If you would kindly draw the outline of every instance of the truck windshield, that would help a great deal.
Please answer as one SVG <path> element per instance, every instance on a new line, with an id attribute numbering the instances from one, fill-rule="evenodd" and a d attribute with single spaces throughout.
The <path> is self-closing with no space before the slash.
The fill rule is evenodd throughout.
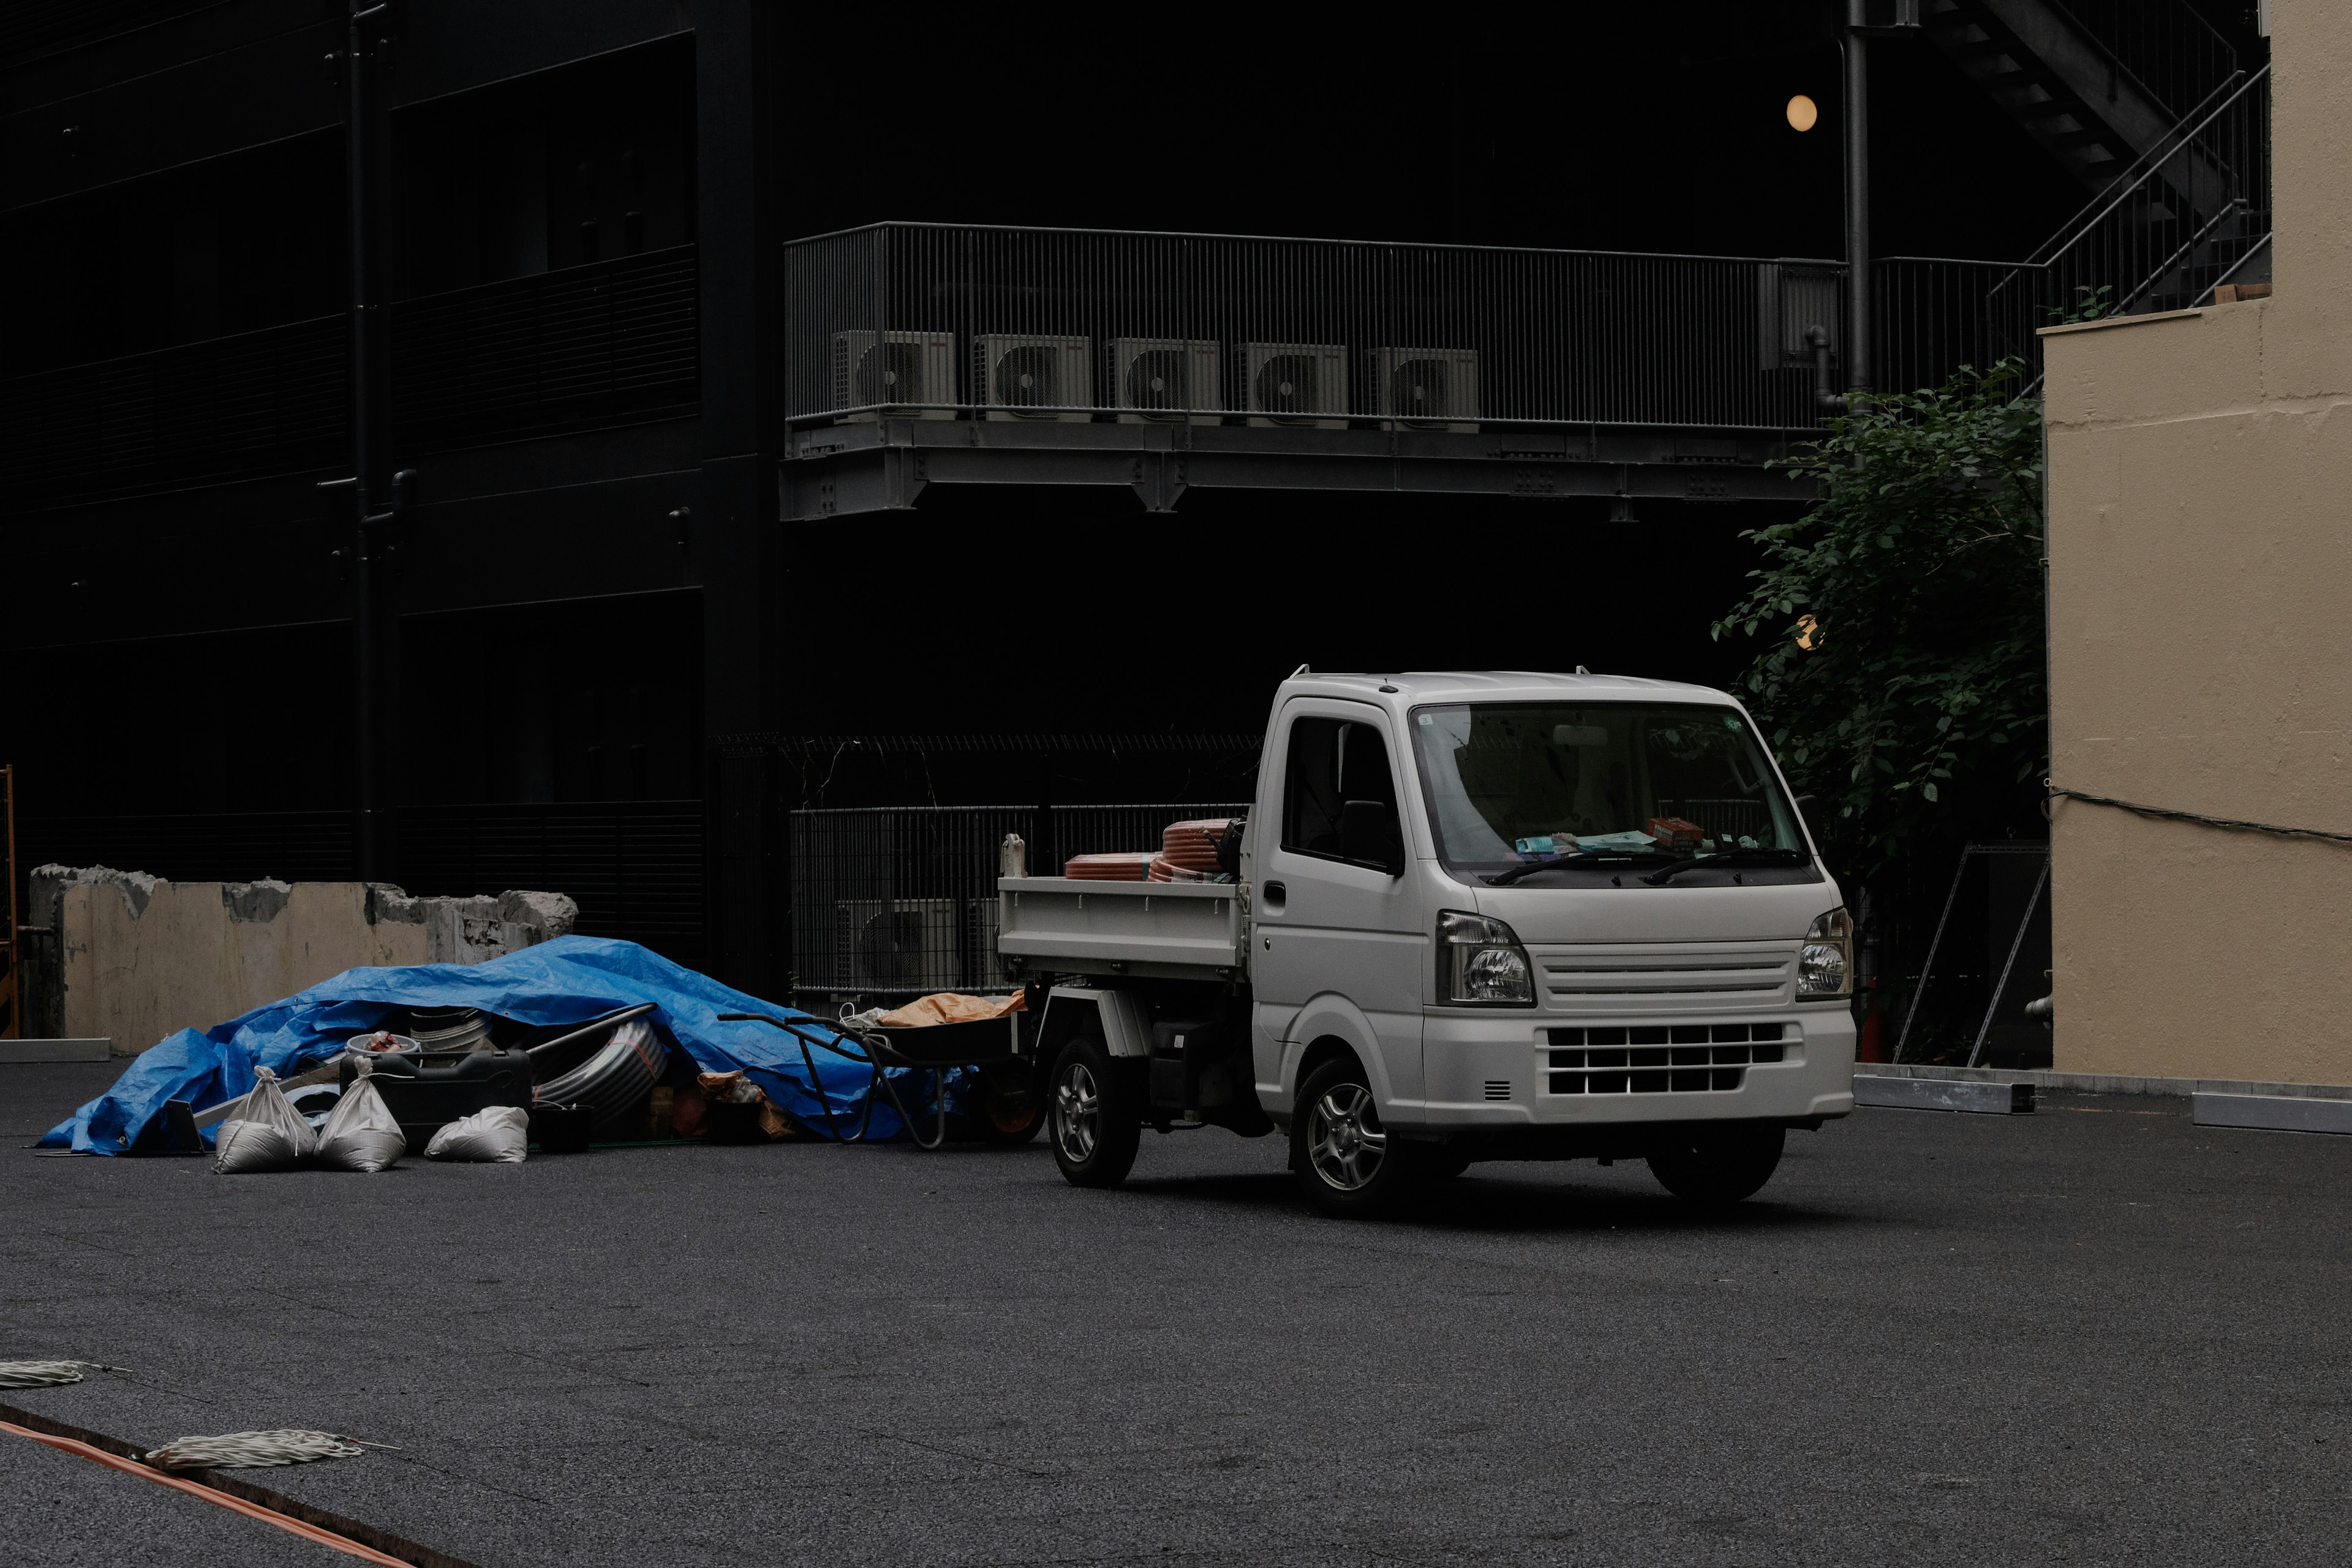
<path id="1" fill-rule="evenodd" d="M 1441 858 L 1449 868 L 1488 872 L 1566 855 L 1594 862 L 1628 855 L 1681 859 L 1747 850 L 1806 851 L 1796 817 L 1747 721 L 1732 710 L 1697 705 L 1621 703 L 1557 704 L 1450 704 L 1415 709 L 1412 726 L 1417 763 Z"/>

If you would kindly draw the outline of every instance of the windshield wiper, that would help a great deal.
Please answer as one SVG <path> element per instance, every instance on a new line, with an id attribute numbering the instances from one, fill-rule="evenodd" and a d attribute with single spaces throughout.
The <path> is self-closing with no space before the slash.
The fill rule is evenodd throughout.
<path id="1" fill-rule="evenodd" d="M 1697 868 L 1730 865 L 1759 865 L 1791 866 L 1805 864 L 1806 857 L 1801 851 L 1778 847 L 1737 848 L 1708 856 L 1676 861 L 1643 879 L 1644 885 L 1656 886 L 1664 885 L 1684 871 Z"/>
<path id="2" fill-rule="evenodd" d="M 1574 862 L 1610 861 L 1620 863 L 1653 862 L 1672 858 L 1658 850 L 1593 848 L 1579 848 L 1563 855 L 1511 867 L 1487 877 L 1486 881 L 1489 886 L 1505 886 L 1541 871 L 1564 868 Z"/>

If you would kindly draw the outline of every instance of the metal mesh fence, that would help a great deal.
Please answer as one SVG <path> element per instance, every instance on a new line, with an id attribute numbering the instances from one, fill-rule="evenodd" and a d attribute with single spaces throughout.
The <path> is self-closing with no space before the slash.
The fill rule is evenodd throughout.
<path id="1" fill-rule="evenodd" d="M 1003 840 L 1011 833 L 1024 838 L 1032 874 L 1057 876 L 1066 859 L 1076 854 L 1158 849 L 1164 827 L 1179 820 L 1245 815 L 1246 803 L 1116 805 L 911 807 L 799 810 L 792 814 L 790 882 L 793 988 L 796 997 L 904 998 L 936 991 L 1001 992 L 1012 989 L 996 950 L 997 885 Z"/>
<path id="2" fill-rule="evenodd" d="M 1309 426 L 1369 419 L 1448 429 L 1512 422 L 1802 429 L 1815 420 L 1805 326 L 1840 327 L 1844 278 L 1835 263 L 1178 234 L 890 223 L 800 241 L 786 247 L 788 412 L 798 420 L 891 413 L 1023 419 L 1240 422 Z"/>

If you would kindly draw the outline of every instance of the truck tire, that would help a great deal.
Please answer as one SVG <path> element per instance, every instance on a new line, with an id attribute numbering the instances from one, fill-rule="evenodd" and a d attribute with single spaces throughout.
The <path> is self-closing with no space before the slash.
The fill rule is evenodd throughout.
<path id="1" fill-rule="evenodd" d="M 1304 1194 L 1321 1213 L 1340 1217 L 1373 1217 L 1391 1211 L 1413 1187 L 1420 1168 L 1402 1145 L 1391 1141 L 1382 1129 L 1366 1071 L 1353 1060 L 1342 1058 L 1319 1067 L 1300 1087 L 1292 1121 L 1292 1168 Z"/>
<path id="2" fill-rule="evenodd" d="M 1047 1122 L 1055 1160 L 1066 1181 L 1080 1187 L 1113 1188 L 1127 1177 L 1137 1153 L 1141 1131 L 1142 1086 L 1130 1063 L 1113 1059 L 1098 1037 L 1082 1034 L 1068 1042 L 1055 1061 L 1047 1097 Z"/>
<path id="3" fill-rule="evenodd" d="M 1654 1175 L 1675 1197 L 1696 1205 L 1717 1206 L 1743 1201 L 1762 1188 L 1774 1173 L 1782 1152 L 1785 1131 L 1778 1125 L 1733 1125 L 1719 1130 L 1692 1131 L 1651 1152 L 1647 1162 Z"/>

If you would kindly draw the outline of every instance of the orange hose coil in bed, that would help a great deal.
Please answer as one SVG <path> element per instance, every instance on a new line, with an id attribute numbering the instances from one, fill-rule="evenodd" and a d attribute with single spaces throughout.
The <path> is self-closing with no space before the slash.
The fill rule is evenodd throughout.
<path id="1" fill-rule="evenodd" d="M 1140 881 L 1147 879 L 1147 870 L 1154 857 L 1150 851 L 1087 854 L 1074 857 L 1066 865 L 1064 875 L 1072 879 Z"/>

